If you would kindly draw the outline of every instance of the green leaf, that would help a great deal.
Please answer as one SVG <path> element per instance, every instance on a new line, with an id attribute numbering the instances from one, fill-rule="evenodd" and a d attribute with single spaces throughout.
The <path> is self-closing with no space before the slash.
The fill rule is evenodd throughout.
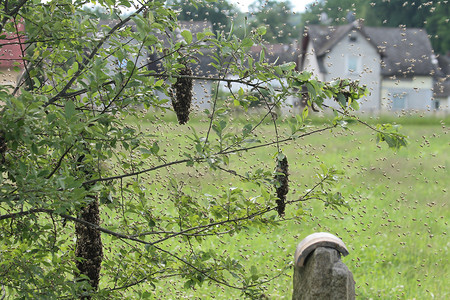
<path id="1" fill-rule="evenodd" d="M 78 62 L 74 62 L 74 64 L 72 66 L 72 70 L 75 72 L 77 72 L 79 68 L 79 66 Z"/>
<path id="2" fill-rule="evenodd" d="M 256 31 L 256 34 L 262 36 L 266 34 L 267 30 L 266 26 L 259 26 Z"/>
<path id="3" fill-rule="evenodd" d="M 245 48 L 253 46 L 254 42 L 249 38 L 244 38 L 241 43 L 241 46 Z"/>
<path id="4" fill-rule="evenodd" d="M 79 68 L 79 66 L 77 62 L 75 62 L 72 66 L 72 68 L 68 70 L 68 75 L 71 76 L 77 72 Z"/>
<path id="5" fill-rule="evenodd" d="M 313 74 L 307 71 L 304 71 L 302 72 L 298 74 L 297 73 L 296 79 L 300 81 L 301 82 L 305 82 L 309 80 L 311 77 L 312 75 Z"/>
<path id="6" fill-rule="evenodd" d="M 338 102 L 342 107 L 346 107 L 346 102 L 347 102 L 346 98 L 342 93 L 338 93 L 336 97 Z"/>
<path id="7" fill-rule="evenodd" d="M 37 155 L 39 151 L 38 150 L 38 149 L 35 143 L 34 142 L 31 146 L 32 153 Z"/>
<path id="8" fill-rule="evenodd" d="M 55 113 L 50 113 L 47 115 L 47 119 L 48 123 L 52 123 L 56 118 L 57 117 Z"/>
<path id="9" fill-rule="evenodd" d="M 198 41 L 203 39 L 205 37 L 205 33 L 201 32 L 198 32 L 196 35 Z"/>
<path id="10" fill-rule="evenodd" d="M 280 66 L 280 67 L 283 71 L 287 71 L 294 70 L 296 66 L 296 63 L 294 62 L 287 62 L 289 63 L 285 63 L 281 65 Z"/>
<path id="11" fill-rule="evenodd" d="M 280 161 L 284 160 L 286 158 L 285 154 L 284 154 L 280 152 L 280 153 L 277 154 L 277 160 Z"/>
<path id="12" fill-rule="evenodd" d="M 303 109 L 302 116 L 302 120 L 305 121 L 308 115 L 309 111 L 308 107 L 307 106 Z"/>
<path id="13" fill-rule="evenodd" d="M 263 49 L 261 49 L 260 54 L 260 62 L 263 62 L 265 58 L 265 50 Z"/>
<path id="14" fill-rule="evenodd" d="M 305 84 L 307 88 L 308 92 L 311 96 L 311 98 L 315 98 L 317 94 L 317 92 L 315 86 L 310 82 L 306 82 L 306 84 Z"/>
<path id="15" fill-rule="evenodd" d="M 68 121 L 72 116 L 74 116 L 76 112 L 76 111 L 74 102 L 72 100 L 68 100 L 65 105 L 65 110 L 64 108 L 65 114 L 65 116 Z"/>
<path id="16" fill-rule="evenodd" d="M 181 33 L 181 34 L 185 40 L 188 44 L 192 43 L 193 37 L 191 32 L 187 30 L 183 30 Z"/>
<path id="17" fill-rule="evenodd" d="M 352 102 L 351 100 L 350 106 L 355 110 L 359 110 L 360 107 L 358 102 L 354 100 Z"/>
<path id="18" fill-rule="evenodd" d="M 155 155 L 157 155 L 160 149 L 160 148 L 157 143 L 158 142 L 154 142 L 152 147 L 151 148 L 151 152 Z"/>

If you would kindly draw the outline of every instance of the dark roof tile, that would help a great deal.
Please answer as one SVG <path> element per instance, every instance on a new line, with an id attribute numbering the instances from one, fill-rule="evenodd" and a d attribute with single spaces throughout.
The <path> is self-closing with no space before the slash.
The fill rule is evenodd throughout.
<path id="1" fill-rule="evenodd" d="M 334 26 L 311 25 L 308 29 L 308 36 L 313 45 L 317 56 L 319 57 L 324 55 L 352 30 L 356 30 L 365 36 L 367 40 L 375 46 L 380 54 L 382 67 L 381 74 L 385 76 L 399 75 L 404 76 L 419 75 L 428 76 L 432 76 L 436 75 L 437 69 L 437 62 L 433 53 L 428 35 L 424 29 L 412 28 L 380 28 L 360 26 L 356 23 L 352 23 L 346 25 Z"/>

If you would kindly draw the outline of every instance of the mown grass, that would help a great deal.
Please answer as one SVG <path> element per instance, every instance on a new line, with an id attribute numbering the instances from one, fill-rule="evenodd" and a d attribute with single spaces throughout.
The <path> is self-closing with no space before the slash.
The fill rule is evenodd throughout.
<path id="1" fill-rule="evenodd" d="M 384 117 L 377 120 L 367 118 L 367 122 L 371 123 L 388 121 L 403 124 L 402 132 L 409 136 L 410 145 L 397 151 L 389 150 L 386 145 L 377 145 L 372 131 L 360 124 L 353 124 L 348 131 L 337 130 L 310 136 L 281 146 L 288 158 L 291 183 L 288 199 L 296 199 L 315 182 L 314 175 L 322 164 L 344 170 L 346 174 L 337 187 L 347 198 L 352 210 L 342 208 L 340 212 L 327 208 L 319 201 L 304 203 L 302 207 L 305 213 L 302 218 L 293 218 L 293 211 L 300 208 L 292 206 L 287 208 L 290 219 L 282 222 L 280 226 L 262 231 L 252 229 L 233 236 L 221 236 L 210 239 L 197 247 L 206 250 L 212 247 L 218 254 L 234 257 L 249 267 L 253 265 L 275 279 L 265 284 L 267 297 L 275 299 L 291 299 L 292 287 L 292 268 L 285 269 L 292 261 L 297 243 L 312 232 L 327 231 L 341 237 L 350 250 L 350 255 L 343 259 L 355 276 L 357 299 L 446 299 L 450 297 L 448 261 L 449 257 L 448 222 L 450 216 L 448 206 L 448 189 L 450 178 L 448 170 L 450 166 L 448 118 L 430 117 L 400 118 Z M 176 166 L 157 173 L 155 181 L 160 183 L 167 175 L 175 176 L 203 194 L 220 186 L 241 186 L 239 180 L 224 173 L 210 172 L 206 167 L 196 171 L 184 166 Z M 174 278 L 159 281 L 154 292 L 154 298 L 242 299 L 240 291 L 212 284 L 191 290 L 183 290 L 183 284 Z M 147 121 L 139 120 L 141 126 L 160 135 L 159 140 L 162 148 L 168 147 L 167 158 L 174 157 L 186 146 L 185 135 L 192 133 L 189 129 L 176 125 L 172 115 L 166 115 L 164 128 L 155 124 L 151 115 Z M 276 147 L 269 147 L 233 157 L 230 167 L 238 172 L 250 167 L 255 168 L 263 165 L 269 168 L 274 164 L 272 156 L 276 151 Z M 257 132 L 260 137 L 274 136 L 273 126 L 266 124 Z M 193 125 L 200 134 L 206 134 L 207 123 L 193 119 Z M 278 129 L 282 132 L 288 132 L 286 123 L 280 120 Z M 242 118 L 234 122 L 235 128 L 241 128 Z M 318 119 L 314 118 L 314 125 L 320 126 Z"/>

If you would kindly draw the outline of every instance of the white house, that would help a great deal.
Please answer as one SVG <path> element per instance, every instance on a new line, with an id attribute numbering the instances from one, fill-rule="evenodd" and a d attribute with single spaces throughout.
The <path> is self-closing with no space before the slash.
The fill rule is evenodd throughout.
<path id="1" fill-rule="evenodd" d="M 437 61 L 433 53 L 429 39 L 425 30 L 421 29 L 400 27 L 396 28 L 383 28 L 365 27 L 356 21 L 347 25 L 335 26 L 311 25 L 306 29 L 301 47 L 302 53 L 300 61 L 300 69 L 310 71 L 321 80 L 330 81 L 336 78 L 346 78 L 358 80 L 369 88 L 371 94 L 361 100 L 361 112 L 376 113 L 385 111 L 416 110 L 422 111 L 431 110 L 436 107 L 433 103 L 433 85 L 437 70 Z M 329 100 L 328 104 L 334 105 L 333 101 Z"/>

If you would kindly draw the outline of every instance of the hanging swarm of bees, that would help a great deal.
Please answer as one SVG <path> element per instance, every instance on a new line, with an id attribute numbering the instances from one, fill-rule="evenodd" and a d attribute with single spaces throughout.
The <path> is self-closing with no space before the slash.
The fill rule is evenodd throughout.
<path id="1" fill-rule="evenodd" d="M 285 208 L 286 196 L 289 190 L 288 185 L 289 178 L 288 169 L 288 163 L 287 158 L 285 155 L 283 159 L 277 159 L 276 176 L 275 174 L 276 186 L 276 193 L 279 200 L 276 200 L 277 206 L 277 212 L 280 217 L 285 214 Z"/>
<path id="2" fill-rule="evenodd" d="M 185 124 L 189 120 L 189 116 L 192 100 L 192 92 L 193 82 L 192 78 L 179 77 L 174 85 L 175 95 L 172 99 L 172 105 L 177 117 L 179 124 Z M 185 67 L 179 71 L 179 75 L 184 76 L 192 76 L 192 70 L 185 63 Z"/>
<path id="3" fill-rule="evenodd" d="M 80 273 L 88 277 L 90 285 L 96 290 L 99 284 L 101 265 L 103 258 L 103 248 L 100 231 L 92 227 L 76 222 L 75 227 L 77 237 L 75 255 L 82 260 L 76 260 L 76 265 Z M 93 201 L 80 210 L 78 218 L 92 224 L 99 225 L 100 223 L 99 205 L 98 200 L 93 196 Z"/>
<path id="4" fill-rule="evenodd" d="M 5 158 L 5 153 L 7 149 L 6 139 L 5 139 L 3 134 L 0 130 L 0 162 L 1 164 L 5 163 L 6 159 Z"/>

